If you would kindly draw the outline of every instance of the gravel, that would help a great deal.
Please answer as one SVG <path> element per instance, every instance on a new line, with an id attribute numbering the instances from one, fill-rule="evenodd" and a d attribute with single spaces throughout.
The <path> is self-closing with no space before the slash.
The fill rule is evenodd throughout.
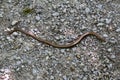
<path id="1" fill-rule="evenodd" d="M 118 0 L 62 0 L 1 0 L 0 3 L 0 80 L 119 80 L 120 78 L 120 5 L 120 1 Z M 65 49 L 55 48 L 51 46 L 39 42 L 19 32 L 15 32 L 11 35 L 7 35 L 6 31 L 13 28 L 18 27 L 23 29 L 27 31 L 31 31 L 38 36 L 46 40 L 54 41 L 60 44 L 64 44 L 70 42 L 75 39 L 79 35 L 81 35 L 86 32 L 92 31 L 96 32 L 105 38 L 106 42 L 102 42 L 93 36 L 89 36 L 85 38 L 77 45 L 72 48 Z"/>

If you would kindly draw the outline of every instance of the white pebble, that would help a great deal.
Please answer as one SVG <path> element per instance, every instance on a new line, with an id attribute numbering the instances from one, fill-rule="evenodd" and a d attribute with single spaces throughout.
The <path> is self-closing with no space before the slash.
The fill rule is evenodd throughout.
<path id="1" fill-rule="evenodd" d="M 16 32 L 14 32 L 13 35 L 17 36 L 19 34 Z"/>
<path id="2" fill-rule="evenodd" d="M 117 31 L 115 32 L 120 32 L 120 28 L 119 28 L 115 30 Z"/>
<path id="3" fill-rule="evenodd" d="M 40 16 L 36 16 L 36 18 L 35 16 L 36 20 L 40 20 Z"/>
<path id="4" fill-rule="evenodd" d="M 108 35 L 107 34 L 103 34 L 104 37 L 108 37 Z"/>
<path id="5" fill-rule="evenodd" d="M 102 9 L 103 6 L 100 4 L 96 6 L 100 9 Z"/>
<path id="6" fill-rule="evenodd" d="M 49 58 L 49 56 L 46 56 L 46 60 L 50 59 Z"/>
<path id="7" fill-rule="evenodd" d="M 111 68 L 112 68 L 112 64 L 109 64 L 108 67 Z"/>
<path id="8" fill-rule="evenodd" d="M 65 49 L 61 49 L 61 52 L 64 53 L 65 51 Z"/>
<path id="9" fill-rule="evenodd" d="M 83 70 L 86 71 L 88 70 L 87 67 L 84 67 Z"/>
<path id="10" fill-rule="evenodd" d="M 57 16 L 60 14 L 58 12 L 54 12 L 52 15 L 56 17 Z"/>
<path id="11" fill-rule="evenodd" d="M 88 9 L 87 7 L 85 10 L 86 13 L 89 13 L 90 11 L 89 7 Z"/>
<path id="12" fill-rule="evenodd" d="M 50 76 L 50 79 L 53 80 L 54 78 L 54 76 Z"/>
<path id="13" fill-rule="evenodd" d="M 103 26 L 105 24 L 103 23 L 98 23 L 97 26 Z"/>
<path id="14" fill-rule="evenodd" d="M 11 1 L 13 0 L 8 0 L 9 3 L 13 2 Z"/>
<path id="15" fill-rule="evenodd" d="M 15 20 L 13 21 L 12 21 L 11 25 L 14 25 L 18 23 L 19 22 Z"/>
<path id="16" fill-rule="evenodd" d="M 106 23 L 108 24 L 113 20 L 110 19 L 106 19 Z"/>
<path id="17" fill-rule="evenodd" d="M 3 16 L 3 14 L 1 12 L 0 15 L 1 19 Z"/>
<path id="18" fill-rule="evenodd" d="M 111 55 L 111 58 L 115 58 L 116 56 L 115 55 Z"/>
<path id="19" fill-rule="evenodd" d="M 14 40 L 10 38 L 12 37 L 7 36 L 7 40 L 9 41 L 13 41 Z"/>
<path id="20" fill-rule="evenodd" d="M 113 50 L 110 48 L 109 47 L 108 52 L 111 52 Z"/>

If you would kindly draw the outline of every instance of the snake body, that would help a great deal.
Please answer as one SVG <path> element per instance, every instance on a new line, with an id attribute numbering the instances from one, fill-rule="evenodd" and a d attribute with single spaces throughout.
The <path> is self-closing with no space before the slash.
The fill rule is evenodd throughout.
<path id="1" fill-rule="evenodd" d="M 101 36 L 94 32 L 87 32 L 80 36 L 79 36 L 74 40 L 68 44 L 65 44 L 61 45 L 54 42 L 53 44 L 51 41 L 45 40 L 41 38 L 34 35 L 35 34 L 30 34 L 30 33 L 22 29 L 18 28 L 14 28 L 13 30 L 7 31 L 9 35 L 13 33 L 13 32 L 17 32 L 18 31 L 27 35 L 28 36 L 29 36 L 36 40 L 40 42 L 42 42 L 49 45 L 54 47 L 57 48 L 69 48 L 74 46 L 80 42 L 83 38 L 89 35 L 91 35 L 96 36 L 99 40 L 104 41 L 105 41 L 105 39 L 101 37 Z"/>

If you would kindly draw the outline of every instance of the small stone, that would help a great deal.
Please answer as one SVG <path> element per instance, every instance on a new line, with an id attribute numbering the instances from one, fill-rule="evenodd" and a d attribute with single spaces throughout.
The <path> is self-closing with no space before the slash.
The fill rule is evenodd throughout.
<path id="1" fill-rule="evenodd" d="M 32 71 L 33 75 L 36 75 L 37 74 L 37 70 L 33 68 Z"/>
<path id="2" fill-rule="evenodd" d="M 70 1 L 66 1 L 67 4 L 71 2 Z"/>
<path id="3" fill-rule="evenodd" d="M 17 36 L 19 34 L 16 32 L 14 32 L 13 35 Z"/>
<path id="4" fill-rule="evenodd" d="M 17 24 L 19 22 L 15 20 L 14 21 L 13 20 L 11 24 L 12 26 Z"/>
<path id="5" fill-rule="evenodd" d="M 4 10 L 2 9 L 0 9 L 0 17 L 3 17 L 4 13 Z"/>
<path id="6" fill-rule="evenodd" d="M 71 66 L 70 69 L 72 72 L 75 71 L 75 67 L 73 66 Z"/>
<path id="7" fill-rule="evenodd" d="M 3 14 L 1 12 L 0 15 L 1 19 L 3 16 Z"/>
<path id="8" fill-rule="evenodd" d="M 98 23 L 97 26 L 103 26 L 105 24 L 103 23 Z"/>
<path id="9" fill-rule="evenodd" d="M 109 64 L 108 67 L 111 68 L 112 68 L 112 64 Z"/>
<path id="10" fill-rule="evenodd" d="M 13 0 L 8 0 L 9 3 L 13 2 L 11 1 Z"/>
<path id="11" fill-rule="evenodd" d="M 86 66 L 82 63 L 80 63 L 80 66 Z"/>
<path id="12" fill-rule="evenodd" d="M 86 7 L 86 3 L 81 4 L 80 5 L 79 4 L 80 8 L 82 8 Z"/>
<path id="13" fill-rule="evenodd" d="M 115 55 L 111 55 L 111 58 L 115 58 L 116 56 Z"/>
<path id="14" fill-rule="evenodd" d="M 17 61 L 16 64 L 16 65 L 20 65 L 21 63 L 21 61 Z"/>
<path id="15" fill-rule="evenodd" d="M 108 37 L 108 35 L 107 34 L 103 34 L 103 37 Z"/>
<path id="16" fill-rule="evenodd" d="M 66 13 L 67 11 L 66 7 L 64 10 L 63 8 L 63 12 Z"/>
<path id="17" fill-rule="evenodd" d="M 66 19 L 61 19 L 61 22 L 64 22 L 65 20 Z"/>
<path id="18" fill-rule="evenodd" d="M 9 41 L 13 41 L 14 40 L 10 38 L 12 37 L 7 36 L 7 40 Z"/>
<path id="19" fill-rule="evenodd" d="M 106 0 L 107 3 L 111 1 L 112 0 Z"/>
<path id="20" fill-rule="evenodd" d="M 59 15 L 59 13 L 58 12 L 54 12 L 52 15 L 55 17 Z"/>
<path id="21" fill-rule="evenodd" d="M 70 61 L 71 59 L 71 57 L 67 57 L 67 60 Z"/>
<path id="22" fill-rule="evenodd" d="M 88 9 L 87 7 L 85 10 L 86 13 L 89 13 L 90 11 L 89 7 Z"/>
<path id="23" fill-rule="evenodd" d="M 102 9 L 103 5 L 100 4 L 96 6 L 99 7 L 97 8 Z"/>
<path id="24" fill-rule="evenodd" d="M 66 80 L 67 80 L 67 78 L 64 74 L 63 79 Z"/>
<path id="25" fill-rule="evenodd" d="M 88 70 L 87 67 L 84 67 L 83 70 L 86 71 Z"/>
<path id="26" fill-rule="evenodd" d="M 73 9 L 69 11 L 72 13 L 74 13 L 76 11 Z"/>
<path id="27" fill-rule="evenodd" d="M 115 43 L 118 41 L 113 37 L 110 39 L 110 42 L 114 44 Z"/>
<path id="28" fill-rule="evenodd" d="M 110 48 L 109 47 L 108 52 L 111 52 L 113 50 Z"/>
<path id="29" fill-rule="evenodd" d="M 87 77 L 83 77 L 83 79 L 81 80 L 88 80 Z"/>
<path id="30" fill-rule="evenodd" d="M 40 20 L 40 16 L 37 15 L 35 18 L 38 22 Z"/>
<path id="31" fill-rule="evenodd" d="M 46 56 L 46 60 L 50 59 L 49 58 L 49 56 Z"/>
<path id="32" fill-rule="evenodd" d="M 50 76 L 50 80 L 54 80 L 54 76 Z"/>
<path id="33" fill-rule="evenodd" d="M 65 51 L 65 49 L 61 49 L 61 52 L 64 53 Z"/>
<path id="34" fill-rule="evenodd" d="M 117 31 L 115 32 L 120 32 L 120 28 L 119 28 L 115 30 Z"/>
<path id="35" fill-rule="evenodd" d="M 55 39 L 57 40 L 61 39 L 57 36 L 55 36 Z"/>
<path id="36" fill-rule="evenodd" d="M 81 28 L 82 29 L 87 29 L 87 27 L 83 25 Z"/>
<path id="37" fill-rule="evenodd" d="M 110 19 L 106 19 L 106 23 L 108 24 L 113 20 Z"/>
<path id="38" fill-rule="evenodd" d="M 81 58 L 80 54 L 77 54 L 76 56 L 79 60 Z"/>
<path id="39" fill-rule="evenodd" d="M 105 18 L 102 18 L 98 20 L 102 23 L 105 22 Z"/>

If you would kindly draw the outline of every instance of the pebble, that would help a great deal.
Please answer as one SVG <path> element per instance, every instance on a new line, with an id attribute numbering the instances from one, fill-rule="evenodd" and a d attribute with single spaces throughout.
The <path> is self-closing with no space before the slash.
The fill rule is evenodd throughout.
<path id="1" fill-rule="evenodd" d="M 54 76 L 50 76 L 50 80 L 54 80 Z"/>
<path id="2" fill-rule="evenodd" d="M 63 13 L 66 13 L 67 11 L 66 7 L 64 10 L 63 8 Z"/>
<path id="3" fill-rule="evenodd" d="M 64 23 L 65 19 L 60 19 L 62 23 L 63 21 Z"/>
<path id="4" fill-rule="evenodd" d="M 13 20 L 11 24 L 12 26 L 16 25 L 19 21 L 15 20 Z"/>
<path id="5" fill-rule="evenodd" d="M 3 14 L 1 12 L 0 15 L 1 19 L 3 16 Z"/>
<path id="6" fill-rule="evenodd" d="M 0 9 L 0 17 L 2 18 L 4 13 L 2 9 Z"/>
<path id="7" fill-rule="evenodd" d="M 98 4 L 97 7 L 101 10 L 103 6 L 104 5 Z"/>
<path id="8" fill-rule="evenodd" d="M 83 77 L 83 79 L 81 80 L 88 80 L 87 77 Z"/>
<path id="9" fill-rule="evenodd" d="M 85 67 L 82 69 L 86 72 L 88 70 L 87 67 Z"/>
<path id="10" fill-rule="evenodd" d="M 106 24 L 102 23 L 98 23 L 97 26 L 104 26 Z"/>
<path id="11" fill-rule="evenodd" d="M 36 70 L 38 69 L 33 68 L 32 71 L 33 75 L 36 75 L 38 71 Z"/>
<path id="12" fill-rule="evenodd" d="M 49 56 L 46 56 L 46 60 L 50 59 L 49 58 Z"/>
<path id="13" fill-rule="evenodd" d="M 35 19 L 38 21 L 41 19 L 39 15 L 38 15 L 34 17 L 36 18 Z"/>
<path id="14" fill-rule="evenodd" d="M 103 37 L 108 37 L 108 35 L 107 34 L 103 34 Z"/>
<path id="15" fill-rule="evenodd" d="M 115 30 L 117 31 L 115 32 L 120 32 L 120 28 L 119 28 Z"/>
<path id="16" fill-rule="evenodd" d="M 67 78 L 65 74 L 63 77 L 64 80 L 67 80 Z"/>
<path id="17" fill-rule="evenodd" d="M 113 37 L 110 39 L 110 42 L 114 44 L 115 43 L 118 41 Z"/>
<path id="18" fill-rule="evenodd" d="M 112 66 L 114 65 L 110 64 L 109 63 L 108 68 L 112 68 Z"/>
<path id="19" fill-rule="evenodd" d="M 111 23 L 112 19 L 106 19 L 106 23 L 108 24 Z"/>
<path id="20" fill-rule="evenodd" d="M 13 39 L 9 36 L 7 36 L 7 40 L 9 41 L 13 41 Z"/>
<path id="21" fill-rule="evenodd" d="M 14 32 L 13 35 L 16 36 L 18 35 L 18 32 Z"/>
<path id="22" fill-rule="evenodd" d="M 89 13 L 90 11 L 89 7 L 88 9 L 87 7 L 85 10 L 86 13 Z"/>
<path id="23" fill-rule="evenodd" d="M 61 52 L 64 53 L 65 51 L 65 49 L 61 49 Z"/>
<path id="24" fill-rule="evenodd" d="M 116 56 L 115 55 L 111 55 L 111 58 L 115 58 Z"/>
<path id="25" fill-rule="evenodd" d="M 76 58 L 80 59 L 81 57 L 79 53 L 78 55 L 77 53 Z"/>
<path id="26" fill-rule="evenodd" d="M 21 61 L 17 61 L 16 64 L 16 65 L 20 65 L 22 62 Z"/>
<path id="27" fill-rule="evenodd" d="M 109 47 L 108 52 L 111 52 L 112 50 L 112 48 L 110 48 Z"/>
<path id="28" fill-rule="evenodd" d="M 9 3 L 13 2 L 11 1 L 13 0 L 8 0 Z"/>
<path id="29" fill-rule="evenodd" d="M 59 16 L 59 13 L 58 12 L 54 12 L 52 15 L 55 17 Z"/>
<path id="30" fill-rule="evenodd" d="M 85 3 L 83 3 L 79 5 L 81 9 L 82 8 L 86 7 L 87 4 Z"/>

